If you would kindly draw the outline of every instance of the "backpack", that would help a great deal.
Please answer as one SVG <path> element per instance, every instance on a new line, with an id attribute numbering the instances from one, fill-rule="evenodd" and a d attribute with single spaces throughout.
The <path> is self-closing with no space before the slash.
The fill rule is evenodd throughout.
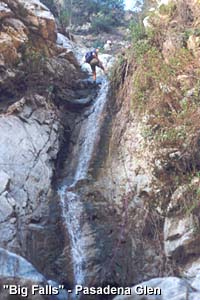
<path id="1" fill-rule="evenodd" d="M 93 58 L 93 52 L 95 51 L 89 51 L 91 52 L 87 52 L 85 56 L 85 60 L 87 63 L 91 63 L 90 62 Z"/>

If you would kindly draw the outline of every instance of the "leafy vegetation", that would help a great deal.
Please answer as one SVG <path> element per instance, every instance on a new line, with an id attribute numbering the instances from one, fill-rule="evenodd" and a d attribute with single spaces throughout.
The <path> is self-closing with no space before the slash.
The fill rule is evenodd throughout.
<path id="1" fill-rule="evenodd" d="M 168 16 L 172 17 L 175 12 L 177 7 L 176 8 L 176 4 L 172 1 L 167 4 L 168 5 L 162 4 L 159 8 L 159 13 L 164 15 L 168 15 Z"/>
<path id="2" fill-rule="evenodd" d="M 180 213 L 196 214 L 200 214 L 200 199 L 199 182 L 195 185 L 193 181 L 200 169 L 199 159 L 200 159 L 199 151 L 200 129 L 199 118 L 200 120 L 200 92 L 199 67 L 198 56 L 188 48 L 188 40 L 191 35 L 199 36 L 199 28 L 197 23 L 187 27 L 179 14 L 178 7 L 171 2 L 167 5 L 161 5 L 159 9 L 149 14 L 149 27 L 145 28 L 140 19 L 131 23 L 130 28 L 130 35 L 132 42 L 131 49 L 127 50 L 122 60 L 119 58 L 113 73 L 113 87 L 117 83 L 122 92 L 128 89 L 130 93 L 124 92 L 125 96 L 131 99 L 131 113 L 143 120 L 143 130 L 142 134 L 148 146 L 152 147 L 156 154 L 156 158 L 159 162 L 159 168 L 155 161 L 155 176 L 159 178 L 165 188 L 165 195 L 160 195 L 158 201 L 165 203 L 166 208 L 171 195 L 180 185 L 186 185 L 186 190 L 181 205 Z M 179 28 L 171 27 L 171 21 L 175 23 L 178 19 L 181 25 Z M 125 89 L 125 82 L 130 83 Z M 163 48 L 164 42 L 166 47 L 167 51 Z M 124 76 L 128 77 L 124 81 Z"/>
<path id="3" fill-rule="evenodd" d="M 116 24 L 116 20 L 114 19 L 113 18 L 112 14 L 105 15 L 101 13 L 98 13 L 98 14 L 92 17 L 91 28 L 94 33 L 106 32 L 110 32 Z"/>
<path id="4" fill-rule="evenodd" d="M 54 14 L 58 15 L 60 22 L 61 20 L 61 25 L 69 26 L 73 26 L 82 25 L 85 23 L 90 22 L 92 23 L 92 28 L 93 32 L 105 31 L 108 32 L 115 26 L 121 24 L 121 20 L 123 19 L 124 9 L 124 0 L 63 0 L 63 6 L 61 6 L 56 11 L 55 7 L 54 0 L 43 0 L 43 3 L 47 5 L 51 10 Z"/>
<path id="5" fill-rule="evenodd" d="M 137 43 L 138 41 L 143 40 L 146 36 L 146 34 L 144 26 L 141 20 L 135 20 L 131 22 L 129 27 L 130 29 L 131 34 L 130 35 L 133 43 Z"/>
<path id="6" fill-rule="evenodd" d="M 68 26 L 69 26 L 71 21 L 70 20 L 70 15 L 68 11 L 66 10 L 64 10 L 60 12 L 59 17 L 60 24 L 63 29 L 64 29 Z"/>

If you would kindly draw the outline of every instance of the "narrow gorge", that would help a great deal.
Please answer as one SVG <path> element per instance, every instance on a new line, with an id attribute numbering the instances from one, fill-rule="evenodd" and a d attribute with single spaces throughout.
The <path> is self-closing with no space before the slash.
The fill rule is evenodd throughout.
<path id="1" fill-rule="evenodd" d="M 81 38 L 66 33 L 48 7 L 38 0 L 0 0 L 0 201 L 0 300 L 24 299 L 35 300 L 104 300 L 108 299 L 125 300 L 200 300 L 200 255 L 199 190 L 200 186 L 199 141 L 199 58 L 200 52 L 199 23 L 200 3 L 195 0 L 156 1 L 154 8 L 144 20 L 144 27 L 131 27 L 132 40 L 112 53 L 101 53 L 99 57 L 106 67 L 107 75 L 98 69 L 97 82 L 93 82 L 90 68 L 82 60 L 87 50 Z M 112 287 L 132 287 L 132 295 L 86 294 L 75 295 L 76 285 L 99 288 Z M 139 295 L 134 288 L 138 284 L 152 288 L 161 288 L 162 295 Z M 59 292 L 30 292 L 35 284 Z M 59 10 L 61 6 L 54 2 L 54 11 Z M 17 291 L 11 290 L 10 286 L 17 286 Z"/>

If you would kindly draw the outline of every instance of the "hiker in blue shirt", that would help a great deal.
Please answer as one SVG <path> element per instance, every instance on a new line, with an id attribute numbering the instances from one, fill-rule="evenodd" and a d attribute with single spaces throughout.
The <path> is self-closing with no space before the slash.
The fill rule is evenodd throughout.
<path id="1" fill-rule="evenodd" d="M 85 58 L 85 62 L 89 63 L 91 67 L 94 81 L 96 81 L 96 67 L 97 67 L 101 68 L 104 72 L 106 74 L 105 68 L 104 67 L 101 61 L 99 60 L 98 55 L 99 49 L 97 48 L 94 50 L 86 53 Z"/>

